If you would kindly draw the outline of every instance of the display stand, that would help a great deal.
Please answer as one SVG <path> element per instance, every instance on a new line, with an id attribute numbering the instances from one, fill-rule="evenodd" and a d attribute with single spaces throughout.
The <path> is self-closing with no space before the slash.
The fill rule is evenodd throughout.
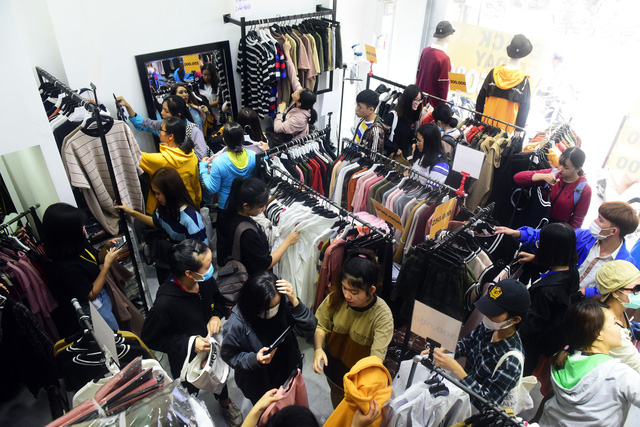
<path id="1" fill-rule="evenodd" d="M 96 122 L 98 133 L 101 141 L 107 167 L 115 197 L 115 201 L 117 205 L 122 205 L 122 203 L 114 171 L 110 153 L 100 113 L 100 106 L 83 98 L 62 82 L 49 73 L 39 67 L 35 67 L 42 84 L 45 79 L 54 84 L 57 88 L 76 101 L 92 114 Z M 140 295 L 145 311 L 149 312 L 149 305 L 152 300 L 149 290 L 143 281 L 138 262 L 139 258 L 137 255 L 138 247 L 133 245 L 133 234 L 129 228 L 124 212 L 120 209 L 119 214 L 120 232 L 124 233 L 128 242 L 132 242 L 129 246 L 131 252 L 135 254 L 131 259 Z M 96 86 L 92 83 L 90 85 L 93 91 L 94 97 L 97 100 Z"/>
<path id="2" fill-rule="evenodd" d="M 320 18 L 328 22 L 337 22 L 336 18 L 337 0 L 333 0 L 333 8 L 326 8 L 320 5 L 316 5 L 316 12 L 284 16 L 280 16 L 272 18 L 247 21 L 243 16 L 239 20 L 232 18 L 230 14 L 223 15 L 224 23 L 231 23 L 241 27 L 241 40 L 246 39 L 247 27 L 282 22 L 315 18 Z M 329 88 L 318 90 L 317 94 L 329 92 L 333 91 L 333 70 L 331 69 L 329 77 Z M 242 78 L 242 82 L 247 81 L 247 66 L 244 66 L 241 73 Z M 247 65 L 246 50 L 245 48 L 244 53 L 243 63 Z M 248 99 L 242 99 L 242 105 L 248 105 Z M 245 97 L 248 96 L 248 91 L 244 91 Z M 323 18 L 331 15 L 331 19 Z"/>

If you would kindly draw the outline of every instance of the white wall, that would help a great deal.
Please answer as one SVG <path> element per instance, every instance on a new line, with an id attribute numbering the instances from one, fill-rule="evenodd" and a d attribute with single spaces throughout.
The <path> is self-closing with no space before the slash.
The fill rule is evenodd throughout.
<path id="1" fill-rule="evenodd" d="M 34 7 L 42 2 L 32 1 L 26 3 L 5 0 L 0 3 L 0 50 L 4 66 L 0 68 L 0 79 L 5 83 L 3 89 L 3 101 L 0 106 L 4 134 L 0 141 L 0 155 L 21 151 L 19 156 L 11 156 L 11 165 L 14 169 L 23 167 L 24 173 L 14 173 L 21 178 L 12 183 L 18 192 L 23 193 L 23 200 L 17 201 L 25 204 L 25 208 L 38 202 L 42 205 L 40 216 L 49 203 L 60 201 L 76 204 L 37 89 L 38 85 L 33 68 L 39 63 L 61 71 L 60 64 L 56 59 L 56 55 L 47 23 L 46 11 Z M 43 19 L 41 45 L 36 44 L 37 37 L 29 33 L 40 27 L 37 21 L 31 21 L 31 25 L 26 25 L 24 20 L 25 12 L 32 9 L 34 18 Z M 39 146 L 39 150 L 20 151 L 25 148 Z M 50 181 L 54 182 L 54 192 L 46 183 Z"/>
<path id="2" fill-rule="evenodd" d="M 388 78 L 394 81 L 407 85 L 415 82 L 417 67 L 421 52 L 422 44 L 422 36 L 426 9 L 428 0 L 396 0 L 395 23 L 391 41 L 390 64 Z"/>

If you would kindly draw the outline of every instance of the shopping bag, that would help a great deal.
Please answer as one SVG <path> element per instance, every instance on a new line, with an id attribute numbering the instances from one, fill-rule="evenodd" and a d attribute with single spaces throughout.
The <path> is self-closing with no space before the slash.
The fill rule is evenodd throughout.
<path id="1" fill-rule="evenodd" d="M 287 406 L 295 405 L 307 407 L 308 409 L 308 397 L 305 383 L 300 369 L 296 369 L 285 383 L 284 385 L 280 387 L 276 394 L 276 395 L 282 399 L 271 403 L 261 416 L 259 420 L 258 427 L 262 427 L 266 425 L 269 419 L 280 410 Z"/>
<path id="2" fill-rule="evenodd" d="M 210 342 L 210 351 L 199 353 L 189 363 L 189 361 L 196 336 L 190 337 L 186 358 L 181 371 L 180 379 L 193 385 L 199 389 L 208 391 L 218 395 L 221 392 L 228 378 L 230 370 L 229 366 L 222 360 L 220 353 L 222 336 L 219 332 L 214 338 L 209 335 L 205 338 Z"/>
<path id="3" fill-rule="evenodd" d="M 503 400 L 499 405 L 503 409 L 511 409 L 516 415 L 526 410 L 533 408 L 534 404 L 530 392 L 537 383 L 537 378 L 534 376 L 528 376 L 523 378 L 524 360 L 523 354 L 517 350 L 511 350 L 500 358 L 492 375 L 494 375 L 498 369 L 506 359 L 507 357 L 514 356 L 519 360 L 521 368 L 520 378 L 516 385 Z"/>

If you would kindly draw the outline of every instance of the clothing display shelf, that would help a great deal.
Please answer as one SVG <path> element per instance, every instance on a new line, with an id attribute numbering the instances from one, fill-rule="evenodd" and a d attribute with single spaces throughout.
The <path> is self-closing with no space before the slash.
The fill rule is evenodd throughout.
<path id="1" fill-rule="evenodd" d="M 76 101 L 92 114 L 95 120 L 99 137 L 101 141 L 107 167 L 115 197 L 115 203 L 122 206 L 122 203 L 105 134 L 99 105 L 88 100 L 82 97 L 61 81 L 40 67 L 35 67 L 41 83 L 44 83 L 44 79 L 55 85 L 58 89 Z M 137 245 L 132 232 L 128 225 L 124 212 L 120 209 L 120 231 L 124 231 L 130 250 L 132 253 L 131 259 L 140 295 L 145 311 L 148 312 L 151 299 L 150 292 L 143 282 L 138 265 L 139 254 Z M 95 85 L 90 83 L 93 93 L 94 99 L 98 99 Z"/>
<path id="2" fill-rule="evenodd" d="M 391 243 L 397 243 L 393 237 L 393 236 L 361 219 L 356 215 L 350 212 L 297 179 L 293 177 L 287 172 L 278 166 L 274 165 L 270 165 L 270 168 L 278 172 L 279 173 L 278 177 L 288 181 L 295 186 L 301 187 L 323 202 L 335 208 L 342 217 L 351 219 L 352 222 L 358 222 Z"/>
<path id="3" fill-rule="evenodd" d="M 361 143 L 356 142 L 347 138 L 343 138 L 343 143 L 353 144 L 363 150 L 367 154 L 373 157 L 374 162 L 376 160 L 401 167 L 407 170 L 409 174 L 423 178 L 432 186 L 441 190 L 447 190 L 454 193 L 458 190 L 448 185 L 433 180 L 426 175 L 410 167 L 396 161 L 390 158 L 372 150 L 368 147 Z M 465 192 L 463 197 L 468 197 Z"/>
<path id="4" fill-rule="evenodd" d="M 463 224 L 455 230 L 447 234 L 439 240 L 432 246 L 427 249 L 427 253 L 432 253 L 452 243 L 456 237 L 466 230 L 474 226 L 477 222 L 488 218 L 491 214 L 495 205 L 494 201 L 477 212 Z M 400 354 L 400 360 L 403 360 L 407 354 L 411 332 L 411 319 L 407 328 Z M 428 240 L 423 243 L 419 244 L 416 248 L 420 247 L 430 241 Z"/>
<path id="5" fill-rule="evenodd" d="M 325 137 L 330 138 L 331 122 L 331 118 L 332 112 L 329 112 L 328 115 L 327 124 L 325 128 L 321 130 L 315 131 L 305 136 L 294 139 L 288 142 L 271 148 L 267 150 L 257 154 L 257 158 L 259 159 L 266 156 L 266 157 L 287 151 L 291 148 L 300 146 L 318 139 L 324 136 Z"/>
<path id="6" fill-rule="evenodd" d="M 257 26 L 259 25 L 283 22 L 301 20 L 313 18 L 320 18 L 325 21 L 336 23 L 336 18 L 337 0 L 333 0 L 333 8 L 326 8 L 320 5 L 316 5 L 316 12 L 309 13 L 275 17 L 271 18 L 247 21 L 243 16 L 239 20 L 232 18 L 230 14 L 223 15 L 224 23 L 231 23 L 241 27 L 241 40 L 246 39 L 247 27 Z M 333 91 L 333 70 L 331 69 L 329 77 L 329 87 L 324 89 L 318 90 L 316 94 L 321 94 Z M 247 81 L 247 67 L 245 66 L 242 71 L 242 82 Z M 245 57 L 243 63 L 247 64 L 246 51 L 244 51 Z M 331 15 L 331 19 L 325 18 Z"/>
<path id="7" fill-rule="evenodd" d="M 37 214 L 36 209 L 40 208 L 41 204 L 37 203 L 33 206 L 32 206 L 25 211 L 19 214 L 15 217 L 6 222 L 0 224 L 0 233 L 4 233 L 7 228 L 11 225 L 19 221 L 23 218 L 30 214 L 32 218 L 39 236 L 42 236 L 42 224 Z"/>
<path id="8" fill-rule="evenodd" d="M 477 111 L 460 105 L 456 105 L 452 102 L 438 97 L 425 92 L 422 92 L 424 96 L 426 96 L 440 101 L 455 107 L 486 118 L 493 121 L 512 127 L 518 131 L 522 132 L 524 134 L 522 136 L 524 141 L 525 129 L 514 124 L 509 123 L 484 114 Z M 367 77 L 367 81 L 366 88 L 370 90 L 370 83 L 372 79 L 403 89 L 406 89 L 406 85 L 401 84 L 382 77 L 377 76 L 373 74 L 369 74 Z"/>
<path id="9" fill-rule="evenodd" d="M 413 359 L 411 370 L 407 383 L 407 389 L 411 386 L 414 374 L 418 363 L 422 364 L 430 370 L 438 374 L 446 379 L 479 402 L 482 409 L 480 413 L 485 414 L 491 413 L 501 420 L 503 426 L 513 426 L 524 427 L 529 424 L 516 418 L 500 408 L 496 403 L 486 399 L 476 392 L 462 383 L 453 375 L 448 371 L 435 365 L 429 357 L 416 355 Z"/>

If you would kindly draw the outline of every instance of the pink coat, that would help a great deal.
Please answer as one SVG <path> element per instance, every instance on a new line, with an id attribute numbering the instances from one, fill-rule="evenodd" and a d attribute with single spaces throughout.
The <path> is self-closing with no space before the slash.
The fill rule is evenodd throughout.
<path id="1" fill-rule="evenodd" d="M 294 139 L 305 136 L 309 133 L 309 119 L 311 114 L 310 110 L 304 110 L 294 106 L 286 115 L 286 120 L 282 121 L 282 114 L 277 115 L 274 121 L 274 131 L 280 133 L 292 134 Z"/>

